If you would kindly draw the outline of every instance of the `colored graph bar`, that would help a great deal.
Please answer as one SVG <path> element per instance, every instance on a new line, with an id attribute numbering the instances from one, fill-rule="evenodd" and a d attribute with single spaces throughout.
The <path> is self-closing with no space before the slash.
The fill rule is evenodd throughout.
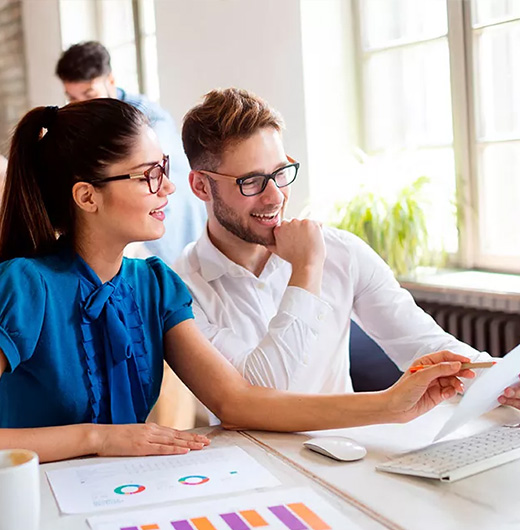
<path id="1" fill-rule="evenodd" d="M 290 530 L 307 530 L 308 528 L 298 519 L 283 505 L 269 507 L 267 508 Z"/>
<path id="2" fill-rule="evenodd" d="M 160 527 L 156 524 L 147 524 L 145 525 L 140 526 L 141 530 L 160 530 Z"/>
<path id="3" fill-rule="evenodd" d="M 236 513 L 227 513 L 225 514 L 220 514 L 220 516 L 227 524 L 232 530 L 250 530 L 249 528 L 243 521 Z"/>
<path id="4" fill-rule="evenodd" d="M 120 530 L 138 530 L 140 529 L 136 526 L 131 526 L 133 527 L 121 527 Z"/>
<path id="5" fill-rule="evenodd" d="M 190 524 L 187 520 L 180 520 L 176 521 L 172 521 L 171 524 L 175 530 L 193 530 L 192 526 Z"/>
<path id="6" fill-rule="evenodd" d="M 241 516 L 254 528 L 268 526 L 268 524 L 261 516 L 257 511 L 253 510 L 246 510 L 244 511 L 240 511 Z"/>
<path id="7" fill-rule="evenodd" d="M 192 518 L 190 522 L 194 525 L 197 530 L 217 530 L 213 524 L 205 517 L 201 517 L 197 518 Z"/>
<path id="8" fill-rule="evenodd" d="M 319 517 L 309 508 L 305 504 L 301 503 L 292 503 L 287 505 L 290 509 L 304 521 L 309 525 L 312 530 L 331 530 L 331 527 Z"/>

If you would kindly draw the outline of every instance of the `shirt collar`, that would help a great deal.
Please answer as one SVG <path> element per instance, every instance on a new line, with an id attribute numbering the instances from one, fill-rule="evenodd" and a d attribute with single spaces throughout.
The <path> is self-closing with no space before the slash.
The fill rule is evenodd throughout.
<path id="1" fill-rule="evenodd" d="M 209 282 L 217 279 L 226 274 L 234 278 L 245 277 L 256 278 L 255 275 L 245 268 L 232 261 L 219 250 L 215 246 L 210 239 L 206 228 L 196 244 L 195 249 L 200 267 L 201 273 L 205 280 Z M 283 261 L 279 256 L 272 254 L 269 259 L 260 276 L 264 276 L 269 274 L 278 268 Z"/>

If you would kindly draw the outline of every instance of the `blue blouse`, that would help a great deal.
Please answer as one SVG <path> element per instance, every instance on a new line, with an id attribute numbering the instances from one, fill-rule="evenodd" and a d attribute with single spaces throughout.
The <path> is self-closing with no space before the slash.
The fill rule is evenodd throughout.
<path id="1" fill-rule="evenodd" d="M 0 263 L 0 348 L 8 359 L 8 368 L 0 378 L 0 427 L 40 427 L 92 422 L 97 423 L 143 423 L 158 397 L 163 371 L 163 337 L 166 332 L 180 322 L 193 317 L 190 294 L 180 278 L 157 257 L 144 260 L 124 258 L 120 271 L 111 281 L 102 284 L 99 278 L 81 257 L 68 250 L 54 255 L 36 258 L 18 258 Z"/>

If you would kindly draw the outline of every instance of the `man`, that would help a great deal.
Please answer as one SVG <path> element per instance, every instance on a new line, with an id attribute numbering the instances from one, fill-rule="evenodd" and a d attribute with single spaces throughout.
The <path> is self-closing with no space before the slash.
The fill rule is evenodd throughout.
<path id="1" fill-rule="evenodd" d="M 191 193 L 187 179 L 189 168 L 174 121 L 168 112 L 142 95 L 130 95 L 117 86 L 112 72 L 109 53 L 103 45 L 98 42 L 91 41 L 73 45 L 63 53 L 57 64 L 56 74 L 62 81 L 68 101 L 80 101 L 97 98 L 117 98 L 138 108 L 148 117 L 153 128 L 157 135 L 164 153 L 170 155 L 170 177 L 176 185 L 176 192 L 169 200 L 165 218 L 166 233 L 164 237 L 158 240 L 140 244 L 138 250 L 133 250 L 143 257 L 150 255 L 157 255 L 167 262 L 171 262 L 179 255 L 186 244 L 195 240 L 201 234 L 206 218 L 204 207 Z"/>
<path id="2" fill-rule="evenodd" d="M 444 332 L 433 319 L 416 306 L 410 294 L 400 287 L 389 268 L 369 246 L 350 233 L 321 227 L 319 223 L 309 220 L 283 220 L 291 185 L 297 176 L 299 164 L 286 154 L 281 137 L 282 118 L 261 99 L 242 89 L 213 90 L 185 116 L 182 134 L 184 147 L 191 166 L 190 183 L 194 194 L 206 204 L 208 215 L 207 230 L 196 243 L 187 247 L 174 266 L 193 294 L 196 322 L 208 339 L 253 384 L 300 392 L 321 393 L 352 392 L 352 385 L 349 374 L 349 333 L 351 317 L 355 316 L 367 333 L 376 340 L 400 368 L 406 369 L 415 357 L 431 352 L 449 350 L 476 360 L 490 358 Z M 509 404 L 519 404 L 510 392 Z"/>

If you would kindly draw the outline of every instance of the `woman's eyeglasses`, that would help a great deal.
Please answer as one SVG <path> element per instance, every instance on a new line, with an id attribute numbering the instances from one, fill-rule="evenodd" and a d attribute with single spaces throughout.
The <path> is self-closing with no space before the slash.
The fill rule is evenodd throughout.
<path id="1" fill-rule="evenodd" d="M 102 179 L 94 179 L 89 182 L 93 184 L 119 180 L 132 179 L 144 179 L 147 181 L 150 193 L 155 194 L 159 192 L 163 181 L 163 177 L 169 178 L 169 172 L 170 168 L 169 159 L 169 155 L 164 155 L 161 163 L 157 163 L 141 173 L 129 174 L 115 176 Z"/>
<path id="2" fill-rule="evenodd" d="M 257 195 L 263 192 L 267 186 L 269 180 L 273 180 L 278 188 L 281 188 L 292 184 L 296 178 L 300 164 L 290 157 L 287 157 L 291 164 L 282 167 L 270 174 L 255 174 L 242 177 L 231 176 L 205 170 L 197 170 L 201 173 L 214 178 L 234 179 L 239 186 L 241 194 L 245 196 L 252 196 Z"/>

